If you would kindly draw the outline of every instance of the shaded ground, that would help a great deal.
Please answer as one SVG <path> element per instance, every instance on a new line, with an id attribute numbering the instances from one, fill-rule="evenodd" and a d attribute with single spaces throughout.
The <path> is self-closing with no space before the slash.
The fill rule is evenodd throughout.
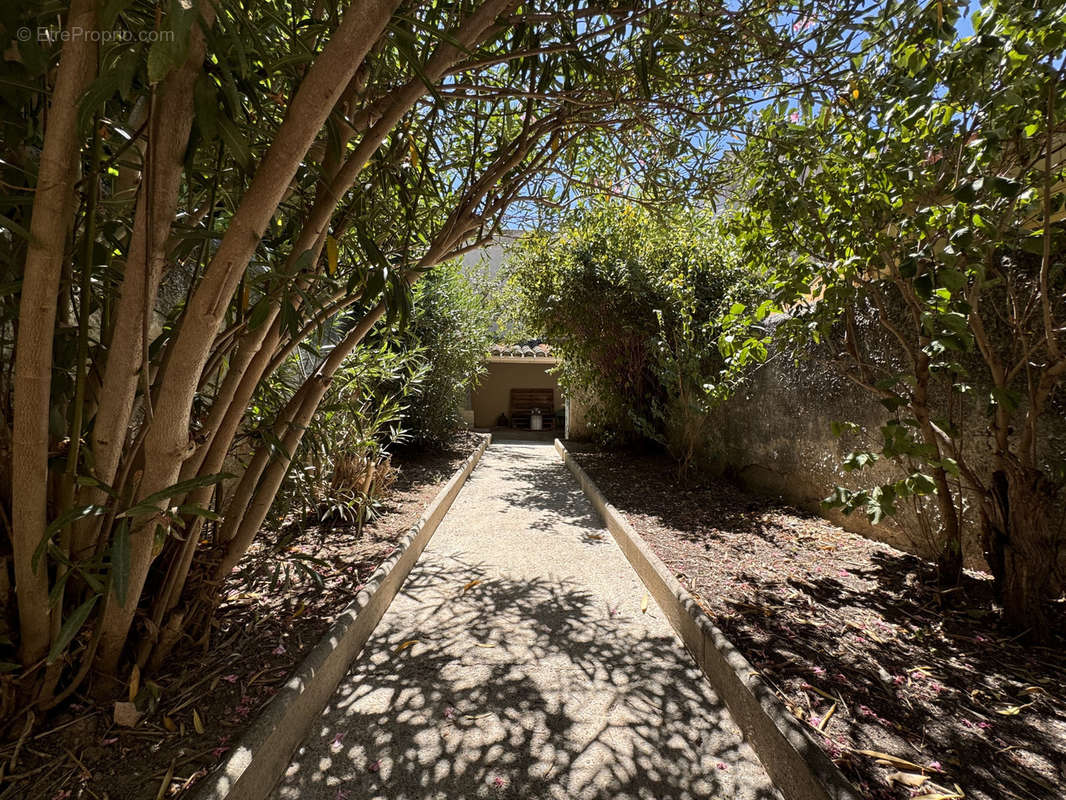
<path id="1" fill-rule="evenodd" d="M 23 744 L 14 768 L 9 765 L 15 744 L 0 749 L 0 762 L 7 776 L 0 784 L 0 800 L 73 800 L 80 798 L 135 800 L 181 796 L 220 761 L 258 711 L 270 699 L 328 627 L 333 616 L 347 606 L 376 567 L 392 553 L 396 542 L 418 519 L 429 502 L 480 441 L 480 437 L 463 435 L 441 452 L 402 451 L 393 461 L 401 471 L 381 517 L 356 536 L 355 529 L 305 530 L 281 555 L 271 554 L 271 536 L 250 551 L 231 580 L 213 632 L 210 652 L 191 647 L 174 652 L 167 669 L 147 682 L 137 704 L 152 709 L 135 729 L 112 726 L 110 708 L 98 708 L 83 700 L 51 720 Z"/>
<path id="2" fill-rule="evenodd" d="M 677 800 L 696 798 L 767 800 L 778 797 L 757 759 L 644 588 L 549 442 L 494 442 L 469 479 L 362 654 L 338 690 L 276 790 L 275 800 L 429 800 L 483 797 Z"/>
<path id="3" fill-rule="evenodd" d="M 699 601 L 708 614 L 766 678 L 854 782 L 871 798 L 903 798 L 919 795 L 966 798 L 1061 798 L 1066 796 L 1066 656 L 1062 638 L 1051 648 L 1026 647 L 1000 629 L 990 598 L 990 579 L 981 573 L 968 573 L 962 588 L 944 596 L 935 591 L 933 566 L 911 555 L 846 532 L 821 519 L 741 492 L 722 481 L 679 486 L 673 464 L 663 457 L 578 451 L 573 453 L 592 478 Z M 880 760 L 859 750 L 878 751 L 911 764 Z"/>

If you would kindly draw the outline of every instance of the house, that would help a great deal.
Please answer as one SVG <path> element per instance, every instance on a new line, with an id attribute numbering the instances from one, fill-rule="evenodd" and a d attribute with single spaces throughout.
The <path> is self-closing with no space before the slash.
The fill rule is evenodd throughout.
<path id="1" fill-rule="evenodd" d="M 470 395 L 474 428 L 491 428 L 498 427 L 529 429 L 532 412 L 538 409 L 541 413 L 543 429 L 561 431 L 564 426 L 564 398 L 555 375 L 548 371 L 558 364 L 558 359 L 553 356 L 550 345 L 535 340 L 512 344 L 497 344 L 492 347 L 486 361 L 487 372 Z"/>

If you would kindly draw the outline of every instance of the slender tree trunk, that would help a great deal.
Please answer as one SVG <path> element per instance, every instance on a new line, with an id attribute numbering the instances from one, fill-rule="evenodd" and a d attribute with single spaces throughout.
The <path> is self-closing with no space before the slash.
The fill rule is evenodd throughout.
<path id="1" fill-rule="evenodd" d="M 148 119 L 148 143 L 129 250 L 100 395 L 100 401 L 91 436 L 95 477 L 106 485 L 113 484 L 126 442 L 127 433 L 148 344 L 144 338 L 149 326 L 165 264 L 166 250 L 179 199 L 185 154 L 194 117 L 194 90 L 206 53 L 205 29 L 194 23 L 187 58 L 181 66 L 165 78 L 158 91 L 153 112 Z M 74 548 L 75 557 L 82 558 L 94 550 L 96 526 L 87 520 L 79 529 Z M 215 18 L 214 2 L 200 2 L 200 11 L 206 27 L 212 26 Z M 89 502 L 100 503 L 105 499 L 102 490 L 90 490 Z"/>
<path id="2" fill-rule="evenodd" d="M 59 286 L 79 164 L 78 100 L 97 74 L 97 44 L 88 36 L 72 36 L 63 47 L 47 120 L 30 225 L 30 238 L 23 276 L 15 360 L 12 469 L 13 473 L 12 541 L 20 625 L 21 659 L 26 666 L 41 659 L 48 650 L 50 639 L 47 558 L 41 558 L 35 570 L 31 559 L 47 528 L 49 425 L 53 344 Z M 73 0 L 67 20 L 68 29 L 95 30 L 97 13 L 95 0 Z"/>
<path id="3" fill-rule="evenodd" d="M 1029 632 L 1029 639 L 1040 644 L 1049 640 L 1051 628 L 1048 605 L 1055 591 L 1055 573 L 1062 545 L 1055 536 L 1050 511 L 1059 507 L 1061 492 L 1040 470 L 1012 463 L 1007 471 L 1007 500 L 1006 519 L 1008 524 L 1003 549 L 1003 602 L 1006 621 L 1016 630 Z"/>
<path id="4" fill-rule="evenodd" d="M 200 283 L 190 299 L 179 332 L 172 343 L 155 413 L 145 438 L 145 468 L 138 497 L 142 498 L 174 485 L 184 461 L 191 453 L 189 430 L 191 408 L 200 375 L 234 291 L 301 162 L 355 72 L 399 5 L 399 0 L 355 0 L 345 13 L 343 20 L 309 70 L 291 103 L 282 125 L 257 171 Z M 96 672 L 111 679 L 115 675 L 154 552 L 155 531 L 159 517 L 138 518 L 130 537 L 130 572 L 125 605 L 112 594 L 104 612 L 100 644 L 96 658 Z"/>

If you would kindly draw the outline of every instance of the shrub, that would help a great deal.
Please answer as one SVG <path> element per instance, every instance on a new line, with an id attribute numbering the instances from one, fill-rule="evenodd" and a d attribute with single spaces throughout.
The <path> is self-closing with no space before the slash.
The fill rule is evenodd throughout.
<path id="1" fill-rule="evenodd" d="M 729 393 L 735 365 L 727 365 L 720 348 L 728 349 L 735 333 L 722 326 L 731 309 L 741 310 L 758 301 L 758 290 L 739 264 L 730 240 L 720 232 L 709 212 L 679 211 L 665 216 L 636 204 L 608 201 L 583 209 L 567 220 L 555 235 L 530 235 L 513 251 L 509 277 L 529 327 L 543 335 L 564 356 L 559 379 L 566 389 L 580 391 L 591 400 L 590 422 L 601 434 L 622 440 L 651 439 L 664 444 L 685 468 L 700 460 L 710 408 Z"/>
<path id="2" fill-rule="evenodd" d="M 422 279 L 415 289 L 414 312 L 408 328 L 409 339 L 420 349 L 426 370 L 420 384 L 418 397 L 410 403 L 403 421 L 413 440 L 426 444 L 442 444 L 465 425 L 462 414 L 467 394 L 484 372 L 484 359 L 491 343 L 489 306 L 479 292 L 461 271 L 461 262 L 456 261 L 436 268 Z"/>

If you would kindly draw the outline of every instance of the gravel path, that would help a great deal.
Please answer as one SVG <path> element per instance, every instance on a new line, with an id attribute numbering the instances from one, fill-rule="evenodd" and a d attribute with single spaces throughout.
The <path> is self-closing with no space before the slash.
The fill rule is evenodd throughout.
<path id="1" fill-rule="evenodd" d="M 473 797 L 550 798 L 707 798 L 778 798 L 755 756 L 641 584 L 549 443 L 497 442 L 488 449 L 386 615 L 274 793 L 277 800 L 448 799 Z"/>

